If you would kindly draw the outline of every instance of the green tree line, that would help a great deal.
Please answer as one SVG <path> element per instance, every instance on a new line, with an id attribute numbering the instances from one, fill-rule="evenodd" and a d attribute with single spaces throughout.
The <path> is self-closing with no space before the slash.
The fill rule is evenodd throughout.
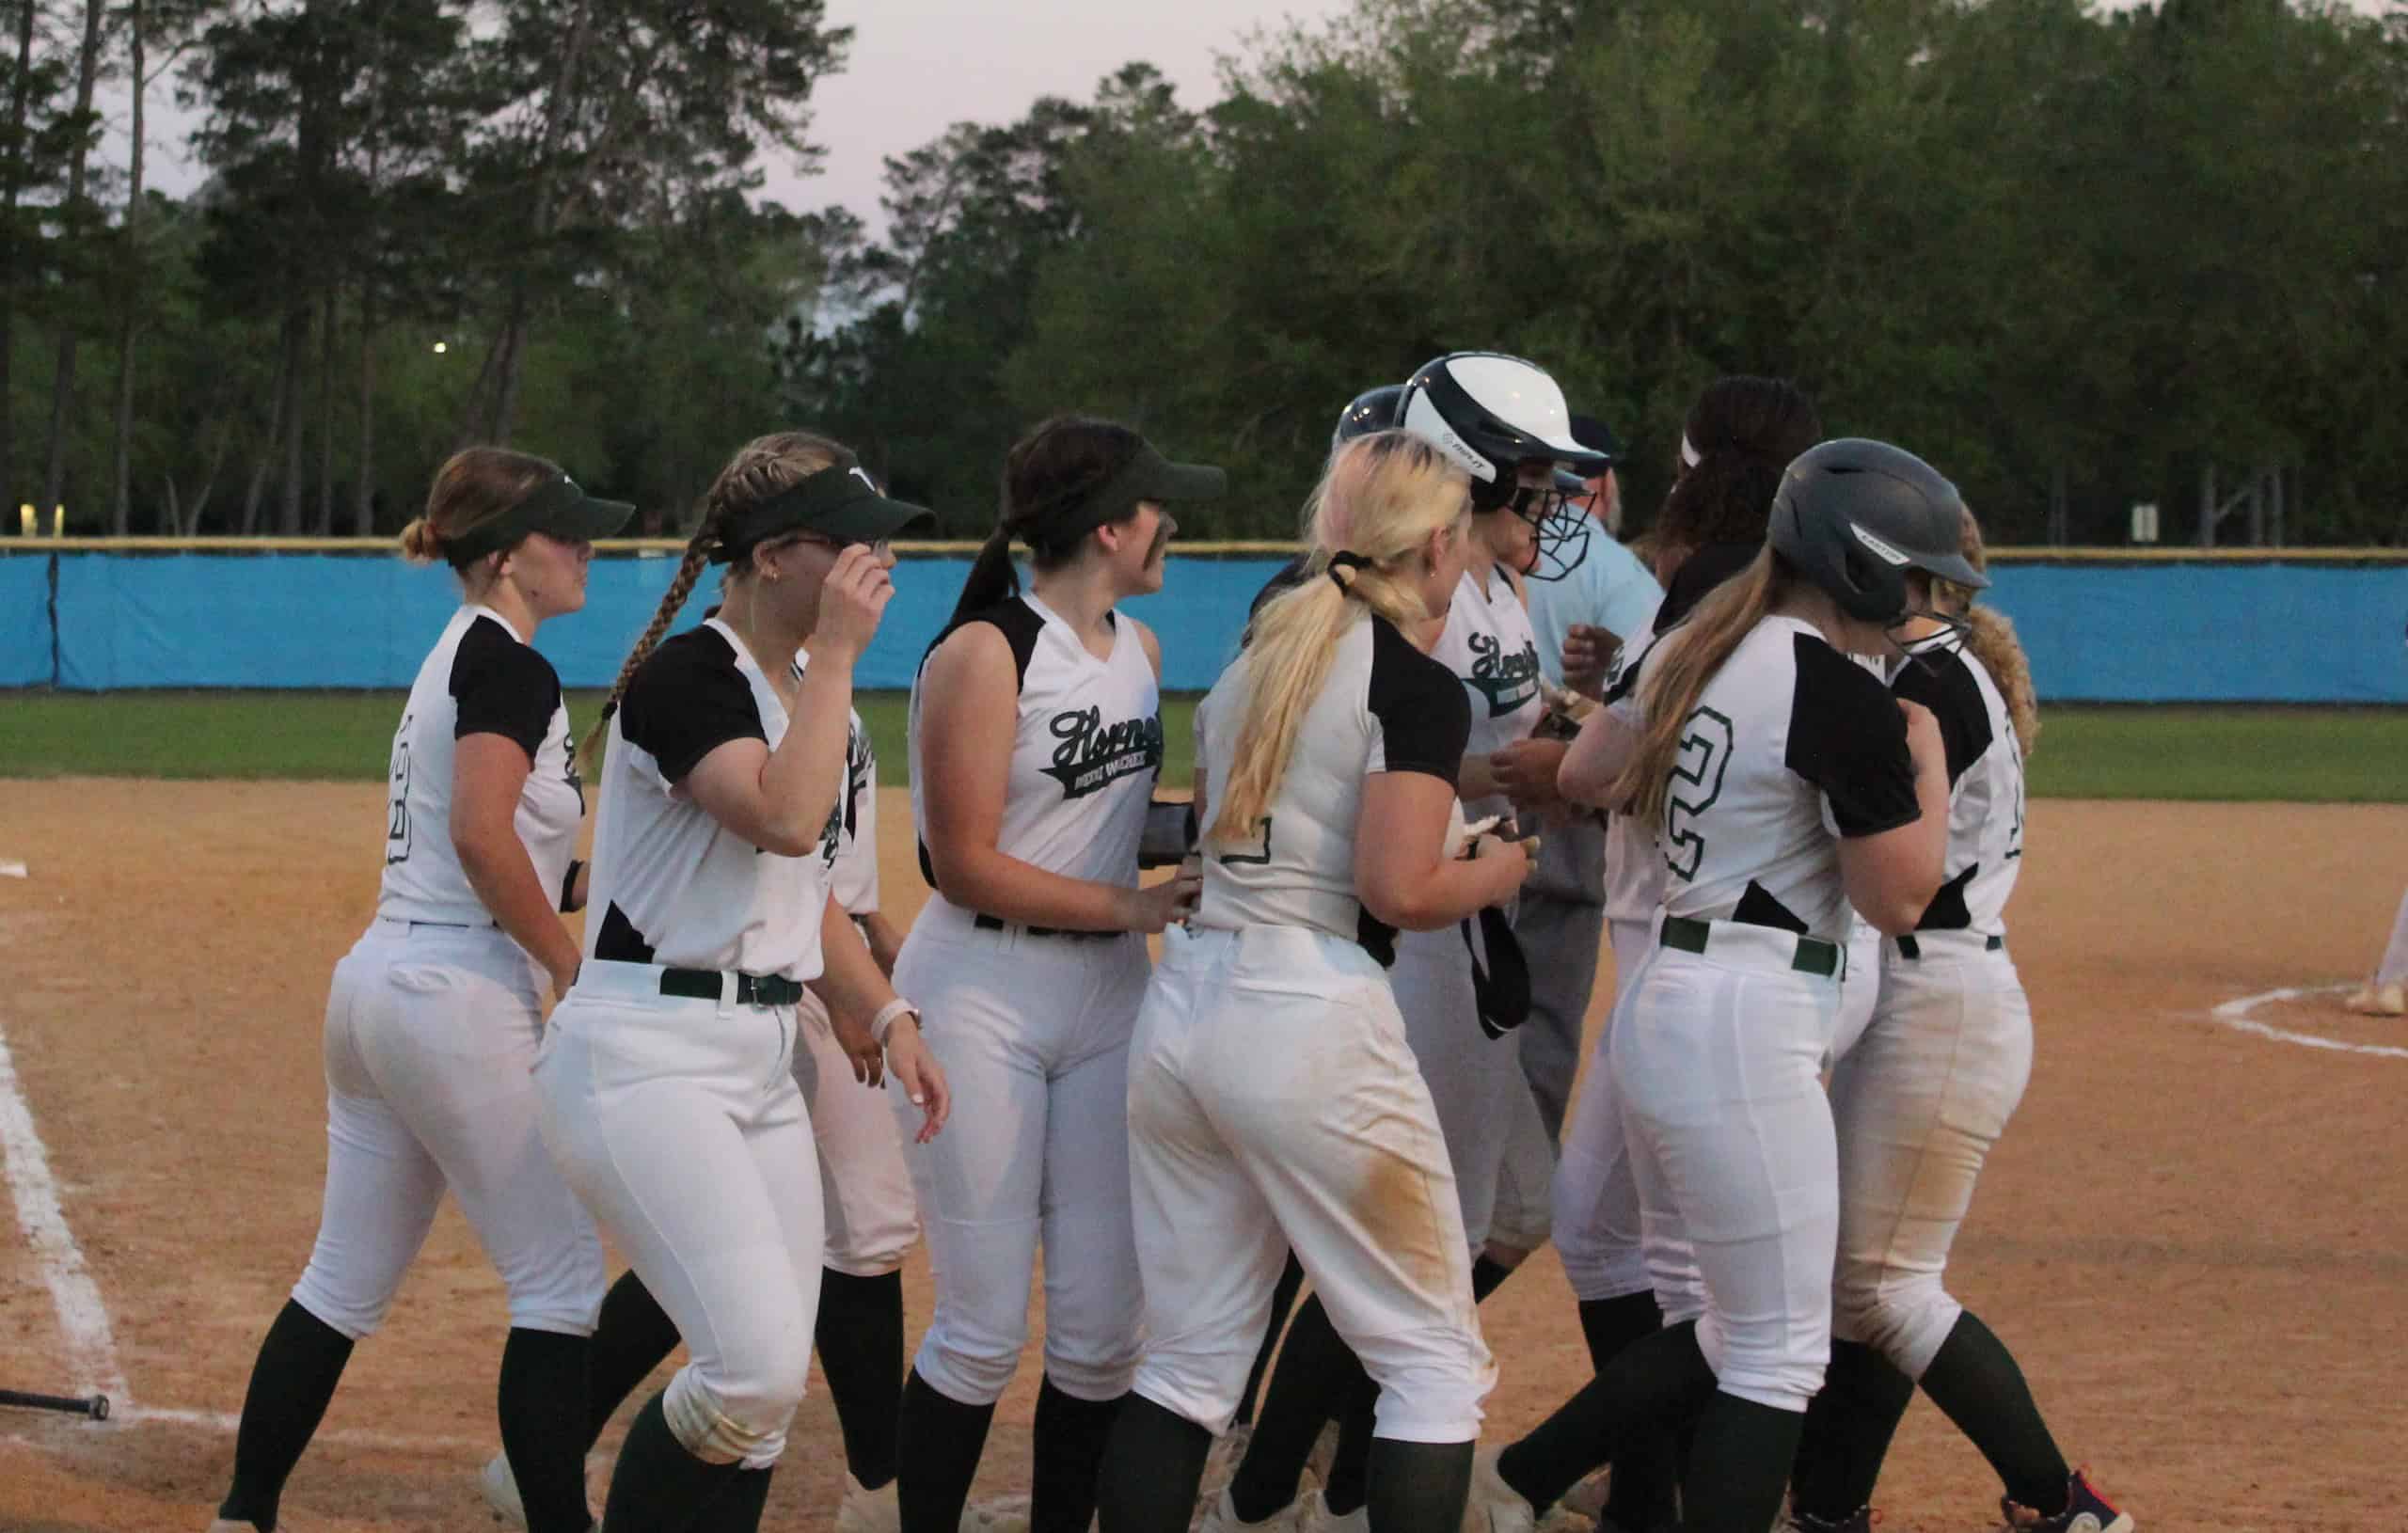
<path id="1" fill-rule="evenodd" d="M 813 84 L 843 66 L 849 32 L 798 0 L 4 0 L 10 79 L 0 124 L 0 488 L 86 532 L 389 532 L 412 513 L 435 463 L 466 441 L 502 441 L 548 454 L 673 533 L 737 440 L 781 423 L 831 430 L 959 536 L 991 527 L 1002 451 L 1035 419 L 1073 408 L 1131 419 L 1169 450 L 1230 466 L 1233 498 L 1188 519 L 1189 536 L 1287 536 L 1343 402 L 1451 348 L 1501 348 L 1537 358 L 1632 446 L 1623 488 L 1638 522 L 1662 496 L 1687 401 L 1719 372 L 1783 372 L 1815 392 L 1830 428 L 1909 444 L 1959 480 L 2001 543 L 2122 543 L 2134 502 L 2157 504 L 2166 543 L 2408 543 L 2408 16 L 2276 0 L 2173 0 L 2112 13 L 2076 0 L 1360 0 L 1333 23 L 1253 38 L 1224 67 L 1216 101 L 1189 104 L 1144 63 L 1003 123 L 965 123 L 887 165 L 879 227 L 839 206 L 797 213 L 760 199 L 759 155 L 814 156 Z M 201 188 L 177 199 L 144 184 L 142 112 L 169 90 L 193 113 Z M 100 163 L 102 83 L 132 103 L 132 158 Z"/>

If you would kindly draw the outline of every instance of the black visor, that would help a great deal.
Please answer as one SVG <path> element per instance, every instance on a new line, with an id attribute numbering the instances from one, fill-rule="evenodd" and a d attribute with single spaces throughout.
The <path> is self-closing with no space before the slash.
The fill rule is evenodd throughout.
<path id="1" fill-rule="evenodd" d="M 886 541 L 915 526 L 933 522 L 933 514 L 924 508 L 886 498 L 864 469 L 848 460 L 817 471 L 770 498 L 733 512 L 711 557 L 714 562 L 733 562 L 761 542 L 793 532 L 810 532 L 841 543 Z"/>
<path id="2" fill-rule="evenodd" d="M 1213 500 L 1227 492 L 1227 474 L 1220 466 L 1171 462 L 1148 444 L 1141 446 L 1132 462 L 1065 518 L 1058 535 L 1066 541 L 1119 519 L 1143 502 L 1169 503 Z"/>
<path id="3" fill-rule="evenodd" d="M 506 512 L 458 536 L 443 538 L 443 555 L 455 567 L 464 568 L 481 558 L 514 547 L 528 534 L 540 532 L 565 542 L 592 542 L 618 531 L 636 509 L 632 504 L 592 498 L 571 478 L 562 474 L 540 485 Z"/>

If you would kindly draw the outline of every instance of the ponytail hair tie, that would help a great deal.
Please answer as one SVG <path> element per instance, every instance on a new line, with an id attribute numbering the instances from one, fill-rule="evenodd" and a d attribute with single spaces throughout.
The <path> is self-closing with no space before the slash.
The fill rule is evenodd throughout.
<path id="1" fill-rule="evenodd" d="M 1353 551 L 1342 550 L 1331 555 L 1326 574 L 1341 592 L 1351 592 L 1352 581 L 1339 577 L 1339 570 L 1359 571 L 1374 567 L 1371 561 Z"/>

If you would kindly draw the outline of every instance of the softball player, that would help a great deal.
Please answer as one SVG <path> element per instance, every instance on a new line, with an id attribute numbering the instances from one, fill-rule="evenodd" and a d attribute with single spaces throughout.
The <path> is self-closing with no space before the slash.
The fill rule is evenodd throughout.
<path id="1" fill-rule="evenodd" d="M 1608 1056 L 1619 1016 L 1656 941 L 1656 922 L 1670 877 L 1651 825 L 1628 814 L 1608 815 L 1602 893 L 1617 980 L 1616 1007 L 1601 1034 L 1563 1144 L 1554 1189 L 1555 1237 L 1594 1368 L 1602 1373 L 1622 1349 L 1665 1323 L 1693 1320 L 1704 1307 L 1695 1258 L 1675 1211 L 1662 1204 L 1643 1208 Z M 1692 611 L 1700 599 L 1759 555 L 1783 468 L 1820 435 L 1819 417 L 1809 398 L 1784 380 L 1728 376 L 1706 387 L 1687 418 L 1674 483 L 1656 520 L 1657 573 L 1669 588 L 1648 623 L 1635 625 L 1614 680 L 1625 691 L 1648 650 Z M 1599 1518 L 1607 1529 L 1647 1529 L 1668 1525 L 1674 1517 L 1674 1459 L 1668 1438 L 1620 1453 Z M 1560 748 L 1535 765 L 1560 762 Z"/>
<path id="2" fill-rule="evenodd" d="M 1204 890 L 1188 932 L 1168 939 L 1141 1013 L 1129 1083 L 1132 1170 L 1148 1335 L 1131 1402 L 1115 1426 L 1100 1502 L 1104 1533 L 1168 1533 L 1187 1526 L 1212 1435 L 1226 1428 L 1246 1375 L 1285 1250 L 1299 1256 L 1336 1328 L 1380 1385 L 1367 1521 L 1381 1533 L 1455 1528 L 1492 1363 L 1477 1328 L 1466 1232 L 1438 1116 L 1386 977 L 1402 929 L 1450 933 L 1465 915 L 1510 898 L 1530 866 L 1521 846 L 1483 836 L 1465 862 L 1454 792 L 1470 721 L 1463 684 L 1410 638 L 1443 619 L 1469 559 L 1465 475 L 1424 440 L 1383 431 L 1337 452 L 1312 506 L 1316 577 L 1265 607 L 1249 645 L 1197 709 Z"/>
<path id="3" fill-rule="evenodd" d="M 530 642 L 542 622 L 582 608 L 592 540 L 618 529 L 633 508 L 591 498 L 552 463 L 519 453 L 482 447 L 456 453 L 438 471 L 424 515 L 403 532 L 402 548 L 416 562 L 446 559 L 467 596 L 418 672 L 392 744 L 384 873 L 375 920 L 336 968 L 324 1027 L 329 1151 L 322 1220 L 310 1260 L 258 1353 L 237 1436 L 234 1476 L 212 1533 L 274 1533 L 282 1488 L 323 1416 L 356 1342 L 377 1329 L 449 1189 L 508 1287 L 511 1330 L 502 1353 L 499 1413 L 505 1451 L 531 1490 L 528 1508 L 536 1533 L 579 1533 L 590 1525 L 578 1438 L 586 1352 L 605 1274 L 593 1225 L 542 1150 L 527 1071 L 536 1052 L 545 980 L 565 991 L 578 971 L 577 947 L 558 915 L 580 903 L 573 853 L 584 809 L 558 675 Z"/>
<path id="4" fill-rule="evenodd" d="M 1395 410 L 1402 429 L 1429 443 L 1471 476 L 1473 510 L 1465 569 L 1429 654 L 1456 675 L 1470 703 L 1471 721 L 1458 790 L 1468 819 L 1512 813 L 1491 764 L 1495 754 L 1528 737 L 1543 711 L 1538 645 L 1524 602 L 1522 577 L 1542 572 L 1555 578 L 1577 565 L 1588 534 L 1586 514 L 1569 509 L 1555 482 L 1559 463 L 1597 473 L 1607 460 L 1572 438 L 1564 399 L 1550 376 L 1529 362 L 1487 353 L 1457 353 L 1429 362 L 1405 385 Z M 1451 928 L 1401 936 L 1390 980 L 1438 1114 L 1474 1258 L 1474 1296 L 1484 1299 L 1547 1234 L 1553 1150 L 1519 1059 L 1519 1036 L 1494 1037 L 1477 1023 L 1482 1013 L 1467 930 Z M 1323 1511 L 1342 1521 L 1363 1509 L 1373 1402 L 1370 1381 L 1315 1297 L 1300 1309 L 1229 1491 L 1229 1509 L 1241 1525 L 1267 1521 L 1291 1503 L 1323 1420 L 1340 1418 L 1341 1442 L 1323 1490 Z M 1339 420 L 1341 439 L 1364 405 L 1359 399 Z"/>
<path id="5" fill-rule="evenodd" d="M 611 745 L 603 768 L 587 961 L 559 1009 L 534 1068 L 546 1145 L 685 1339 L 690 1361 L 640 1412 L 620 1452 L 604 1517 L 615 1533 L 675 1527 L 757 1528 L 770 1474 L 805 1382 L 824 1252 L 823 1209 L 810 1130 L 790 1067 L 802 981 L 816 980 L 863 1079 L 877 1081 L 880 1058 L 923 1114 L 917 1131 L 934 1135 L 948 1106 L 943 1074 L 922 1050 L 909 1004 L 862 1004 L 887 989 L 857 931 L 832 909 L 828 880 L 844 828 L 850 674 L 891 593 L 889 537 L 926 514 L 885 498 L 841 447 L 791 432 L 749 443 L 719 475 L 679 572 L 605 705 Z M 732 565 L 722 614 L 659 643 L 706 559 Z M 798 681 L 791 661 L 808 637 L 814 661 Z"/>
<path id="6" fill-rule="evenodd" d="M 1837 1133 L 1841 1196 L 1830 1368 L 1810 1413 L 1794 1478 L 1792 1527 L 1810 1533 L 1869 1533 L 1870 1499 L 1887 1446 L 1918 1382 L 2001 1474 L 2008 1527 L 2056 1533 L 2129 1533 L 2135 1526 L 2062 1458 L 2008 1350 L 1943 1287 L 1946 1258 L 1988 1150 L 2004 1128 L 2028 1082 L 2033 1042 L 2029 1005 L 2005 945 L 2004 912 L 2023 862 L 2024 761 L 2038 729 L 2027 663 L 2008 624 L 1985 608 L 1975 612 L 1969 586 L 1912 577 L 1919 612 L 1937 606 L 1945 616 L 1918 616 L 1899 630 L 1911 656 L 1897 667 L 1893 690 L 1936 717 L 1951 790 L 1944 882 L 1909 932 L 1881 943 L 1878 1002 L 1859 1044 L 1834 1066 L 1830 1095 Z M 1983 567 L 1979 532 L 1970 514 L 1963 519 L 1967 564 Z"/>
<path id="7" fill-rule="evenodd" d="M 1221 469 L 1167 462 L 1135 432 L 1105 420 L 1060 417 L 1015 445 L 1005 466 L 1003 518 L 973 567 L 950 624 L 926 656 L 911 700 L 911 795 L 924 867 L 935 890 L 901 949 L 895 980 L 943 1019 L 930 1041 L 965 1109 L 956 1132 L 908 1156 L 930 1251 L 935 1307 L 903 1391 L 899 1505 L 906 1533 L 950 1533 L 958 1526 L 992 1416 L 1027 1339 L 1029 1282 L 1041 1242 L 1046 1300 L 1045 1371 L 1035 1420 L 1030 1521 L 1033 1533 L 1084 1533 L 1092 1517 L 1097 1457 L 1135 1364 L 1140 1304 L 1129 1210 L 1126 1074 L 1130 1034 L 1150 965 L 1144 938 L 1180 917 L 1195 894 L 1191 875 L 1139 888 L 1138 848 L 1163 755 L 1157 641 L 1117 605 L 1160 588 L 1174 503 L 1215 498 L 1226 485 Z M 1021 593 L 1009 552 L 1016 538 L 1034 551 L 1034 582 Z"/>
<path id="8" fill-rule="evenodd" d="M 848 1477 L 836 1521 L 837 1533 L 883 1533 L 895 1527 L 895 1432 L 903 1375 L 902 1261 L 917 1236 L 916 1212 L 897 1125 L 879 1094 L 860 1085 L 821 996 L 808 984 L 797 1004 L 799 1045 L 793 1051 L 793 1070 L 812 1126 L 825 1214 L 826 1244 L 814 1341 L 844 1439 Z M 876 830 L 877 766 L 872 740 L 855 711 L 848 725 L 847 783 L 836 858 L 830 871 L 831 895 L 859 928 L 880 972 L 890 975 L 902 936 L 879 910 Z M 595 1335 L 585 1452 L 590 1450 L 626 1396 L 675 1349 L 679 1333 L 637 1274 L 624 1274 L 606 1298 Z M 525 1516 L 506 1459 L 497 1455 L 481 1475 L 482 1490 L 498 1515 L 524 1526 Z M 808 646 L 795 661 L 798 682 L 808 664 Z"/>
<path id="9" fill-rule="evenodd" d="M 1669 876 L 1656 944 L 1615 1021 L 1609 1057 L 1642 1198 L 1676 1213 L 1695 1247 L 1704 1313 L 1629 1344 L 1599 1378 L 1528 1437 L 1481 1461 L 1474 1495 L 1492 1530 L 1528 1529 L 1542 1509 L 1644 1426 L 1696 1421 L 1682 1498 L 1684 1527 L 1707 1533 L 1757 1533 L 1778 1515 L 1805 1404 L 1818 1389 L 1827 1354 L 1839 1189 L 1830 1113 L 1819 1075 L 1835 1020 L 1849 906 L 1890 932 L 1909 932 L 1940 886 L 1948 787 L 1936 723 L 1918 704 L 1894 699 L 1847 654 L 1878 655 L 1908 608 L 1907 568 L 1986 584 L 1959 554 L 1961 504 L 1953 486 L 1919 459 L 1885 444 L 1846 439 L 1816 446 L 1787 468 L 1774 501 L 1766 546 L 1748 571 L 1705 597 L 1679 631 L 1644 658 L 1633 690 L 1590 720 L 1562 770 L 1568 795 L 1622 806 L 1654 826 Z"/>

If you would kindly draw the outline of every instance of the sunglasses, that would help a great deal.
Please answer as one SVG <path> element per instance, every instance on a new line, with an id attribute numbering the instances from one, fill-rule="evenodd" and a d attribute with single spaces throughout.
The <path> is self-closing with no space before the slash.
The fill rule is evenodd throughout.
<path id="1" fill-rule="evenodd" d="M 795 534 L 796 541 L 820 545 L 839 553 L 849 547 L 865 545 L 881 557 L 892 552 L 892 542 L 888 539 L 870 540 L 834 537 L 814 532 L 805 531 Z"/>

